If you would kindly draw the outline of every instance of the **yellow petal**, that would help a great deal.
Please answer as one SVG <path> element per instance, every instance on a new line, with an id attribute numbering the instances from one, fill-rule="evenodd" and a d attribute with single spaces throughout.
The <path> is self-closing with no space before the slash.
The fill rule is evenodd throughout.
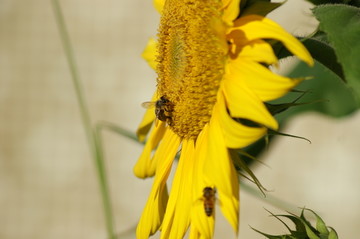
<path id="1" fill-rule="evenodd" d="M 220 199 L 220 206 L 224 216 L 233 228 L 236 233 L 238 232 L 239 214 L 238 216 L 239 204 L 239 186 L 237 174 L 227 149 L 221 127 L 219 123 L 218 114 L 214 111 L 209 127 L 209 138 L 207 160 L 204 166 L 204 174 L 214 183 Z"/>
<path id="2" fill-rule="evenodd" d="M 244 82 L 251 91 L 253 91 L 261 101 L 267 101 L 276 99 L 284 95 L 301 82 L 302 79 L 293 79 L 285 77 L 275 74 L 265 67 L 257 63 L 245 60 L 239 58 L 229 64 L 229 70 L 231 74 L 233 74 L 237 82 Z"/>
<path id="3" fill-rule="evenodd" d="M 234 25 L 233 24 L 233 22 L 239 14 L 240 8 L 240 0 L 222 0 L 223 4 L 224 13 L 222 18 L 225 23 L 230 26 Z"/>
<path id="4" fill-rule="evenodd" d="M 189 239 L 200 239 L 200 234 L 196 227 L 192 226 L 190 228 L 190 232 Z"/>
<path id="5" fill-rule="evenodd" d="M 160 182 L 165 181 L 168 176 L 168 174 L 170 171 L 171 165 L 179 148 L 181 141 L 181 140 L 178 135 L 177 135 L 172 131 L 167 129 L 163 139 L 156 151 L 154 155 L 154 160 L 158 160 L 158 162 L 156 170 L 155 185 L 156 183 L 160 184 Z"/>
<path id="6" fill-rule="evenodd" d="M 161 14 L 162 12 L 163 6 L 164 8 L 165 0 L 153 0 L 154 7 L 155 7 L 157 11 Z"/>
<path id="7" fill-rule="evenodd" d="M 196 151 L 195 155 L 196 161 L 194 165 L 194 182 L 192 187 L 193 193 L 193 206 L 191 210 L 191 227 L 194 231 L 194 238 L 204 238 L 208 239 L 213 238 L 214 230 L 214 215 L 210 216 L 211 217 L 207 216 L 204 207 L 203 191 L 205 187 L 213 187 L 215 186 L 204 173 L 204 166 L 207 162 L 208 156 L 207 157 L 208 143 L 209 135 L 208 124 L 206 124 L 201 132 L 198 137 L 196 143 Z"/>
<path id="8" fill-rule="evenodd" d="M 257 77 L 252 74 L 245 75 L 241 73 L 243 65 L 240 65 L 236 71 L 240 71 L 240 73 L 233 71 L 232 70 L 231 75 L 224 76 L 224 80 L 222 83 L 222 87 L 231 116 L 235 118 L 239 118 L 248 119 L 255 122 L 273 129 L 277 129 L 278 125 L 276 121 L 273 117 L 269 112 L 261 100 L 246 84 L 243 79 L 248 78 L 250 82 L 254 77 Z"/>
<path id="9" fill-rule="evenodd" d="M 305 62 L 309 65 L 313 65 L 314 63 L 312 58 L 310 54 L 304 46 L 294 37 L 290 34 L 285 31 L 282 27 L 273 21 L 267 18 L 261 16 L 253 15 L 242 17 L 236 20 L 234 26 L 229 31 L 229 37 L 234 38 L 246 38 L 247 41 L 251 41 L 257 39 L 265 39 L 263 38 L 275 39 L 281 41 L 289 51 Z"/>
<path id="10" fill-rule="evenodd" d="M 229 222 L 236 234 L 237 235 L 238 235 L 239 225 L 239 193 L 235 196 L 222 195 L 219 189 L 219 195 L 220 207 L 222 212 L 225 217 Z M 238 179 L 237 177 L 233 177 L 233 178 L 236 182 L 233 183 L 237 185 L 238 188 L 239 186 Z"/>
<path id="11" fill-rule="evenodd" d="M 153 150 L 157 147 L 160 141 L 163 137 L 166 130 L 164 122 L 160 122 L 157 126 L 155 126 L 151 133 L 149 138 L 145 145 L 145 146 L 133 170 L 135 175 L 140 178 L 143 178 L 152 177 L 155 173 L 157 162 L 153 159 L 151 159 L 151 154 Z"/>
<path id="12" fill-rule="evenodd" d="M 150 235 L 153 235 L 157 231 L 160 226 L 163 219 L 163 216 L 165 212 L 167 199 L 168 199 L 168 195 L 165 182 L 161 186 L 155 190 L 154 184 L 150 195 L 139 222 L 137 226 L 136 235 L 136 239 L 148 239 Z"/>
<path id="13" fill-rule="evenodd" d="M 278 60 L 274 53 L 272 48 L 269 44 L 264 41 L 260 40 L 255 40 L 250 42 L 240 49 L 239 48 L 240 51 L 236 58 L 231 60 L 234 64 L 242 63 L 240 63 L 243 59 L 256 62 L 265 63 L 269 65 L 278 63 Z"/>
<path id="14" fill-rule="evenodd" d="M 150 195 L 137 227 L 137 231 L 136 233 L 138 239 L 147 239 L 151 235 L 155 233 L 159 228 L 161 224 L 165 210 L 166 204 L 167 203 L 163 200 L 167 200 L 166 191 L 166 186 L 165 184 L 169 174 L 175 156 L 177 152 L 178 148 L 180 144 L 180 138 L 170 130 L 167 130 L 164 137 L 163 141 L 157 149 L 153 160 L 158 160 L 155 178 Z"/>
<path id="15" fill-rule="evenodd" d="M 213 238 L 214 228 L 215 218 L 214 220 L 214 215 L 208 217 L 205 213 L 204 208 L 204 204 L 202 200 L 198 200 L 196 201 L 195 201 L 191 211 L 191 227 L 194 227 L 198 233 L 201 237 L 202 238 L 210 239 Z"/>
<path id="16" fill-rule="evenodd" d="M 216 107 L 216 114 L 218 114 L 219 119 L 219 123 L 223 133 L 225 144 L 228 148 L 242 148 L 247 146 L 253 143 L 265 135 L 267 131 L 265 127 L 258 128 L 245 126 L 237 122 L 230 117 L 226 109 L 223 97 L 219 97 L 219 103 Z"/>
<path id="17" fill-rule="evenodd" d="M 157 61 L 156 63 L 157 47 L 157 42 L 154 38 L 150 38 L 141 56 L 145 59 L 151 68 L 155 70 L 156 69 Z"/>
<path id="18" fill-rule="evenodd" d="M 182 150 L 181 154 L 172 185 L 171 190 L 170 196 L 163 221 L 162 226 L 161 238 L 182 238 L 186 232 L 189 226 L 190 222 L 190 213 L 192 205 L 192 197 L 193 175 L 194 163 L 196 159 L 195 156 L 194 140 L 184 140 L 182 144 Z"/>

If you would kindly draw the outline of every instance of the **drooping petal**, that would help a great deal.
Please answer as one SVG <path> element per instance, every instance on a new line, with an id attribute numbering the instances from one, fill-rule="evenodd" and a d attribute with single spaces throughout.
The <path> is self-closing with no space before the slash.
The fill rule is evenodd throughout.
<path id="1" fill-rule="evenodd" d="M 157 42 L 154 38 L 150 38 L 141 56 L 145 59 L 151 68 L 155 70 L 156 69 L 157 61 L 156 63 L 157 47 Z"/>
<path id="2" fill-rule="evenodd" d="M 231 62 L 229 66 L 230 72 L 237 78 L 230 83 L 232 84 L 237 82 L 237 85 L 244 83 L 261 101 L 267 101 L 276 99 L 284 95 L 301 82 L 302 79 L 293 79 L 275 74 L 265 67 L 257 63 L 250 61 L 238 59 Z"/>
<path id="3" fill-rule="evenodd" d="M 204 208 L 204 204 L 203 191 L 205 187 L 212 187 L 216 186 L 210 180 L 204 173 L 204 166 L 207 162 L 208 144 L 209 134 L 209 130 L 208 124 L 205 125 L 198 138 L 196 142 L 196 150 L 195 155 L 196 161 L 194 167 L 194 182 L 192 187 L 193 195 L 193 206 L 191 212 L 191 226 L 194 235 L 193 238 L 200 238 L 209 239 L 213 237 L 214 231 L 214 220 L 215 208 L 212 216 L 207 216 Z"/>
<path id="4" fill-rule="evenodd" d="M 152 188 L 151 192 L 141 217 L 137 228 L 136 234 L 138 239 L 147 239 L 151 235 L 155 233 L 159 228 L 163 219 L 164 214 L 166 205 L 167 198 L 166 187 L 166 181 L 170 172 L 171 167 L 179 146 L 180 144 L 180 138 L 170 130 L 167 130 L 165 134 L 162 142 L 158 148 L 154 156 L 154 160 L 158 160 L 157 163 L 155 179 Z"/>
<path id="5" fill-rule="evenodd" d="M 219 124 L 222 130 L 223 135 L 225 144 L 228 148 L 242 148 L 247 146 L 256 141 L 265 135 L 268 130 L 264 127 L 249 127 L 241 124 L 232 119 L 228 113 L 226 109 L 225 103 L 223 98 L 219 96 L 219 104 L 217 107 L 217 112 L 219 119 Z"/>
<path id="6" fill-rule="evenodd" d="M 173 161 L 175 157 L 181 142 L 181 140 L 178 135 L 177 135 L 172 131 L 167 129 L 163 139 L 163 140 L 157 149 L 154 155 L 154 160 L 158 159 L 156 158 L 162 159 L 158 161 L 158 162 L 156 170 L 156 175 L 154 184 L 159 184 L 165 181 L 166 181 L 169 172 Z"/>
<path id="7" fill-rule="evenodd" d="M 253 92 L 251 88 L 247 86 L 243 78 L 254 78 L 254 75 L 240 75 L 236 72 L 231 72 L 231 75 L 226 76 L 223 82 L 222 87 L 231 116 L 237 118 L 249 119 L 250 120 L 273 129 L 279 128 L 277 122 L 269 112 L 259 97 Z M 241 66 L 239 67 L 236 66 L 236 68 L 243 68 Z"/>
<path id="8" fill-rule="evenodd" d="M 155 173 L 157 163 L 156 161 L 156 157 L 155 159 L 151 159 L 151 153 L 158 145 L 160 141 L 163 137 L 166 130 L 164 122 L 160 122 L 157 126 L 155 126 L 151 133 L 149 138 L 145 145 L 144 149 L 137 162 L 133 169 L 134 173 L 137 177 L 142 178 L 152 177 Z"/>
<path id="9" fill-rule="evenodd" d="M 168 195 L 165 181 L 159 188 L 154 188 L 156 184 L 154 184 L 150 195 L 146 204 L 139 222 L 137 227 L 136 234 L 137 239 L 148 239 L 150 235 L 153 235 L 159 228 L 163 219 L 164 214 L 166 209 L 166 204 L 168 199 Z"/>
<path id="10" fill-rule="evenodd" d="M 249 15 L 235 20 L 234 26 L 228 32 L 229 37 L 234 39 L 238 38 L 243 38 L 245 37 L 247 41 L 251 41 L 257 39 L 275 39 L 281 41 L 289 51 L 305 62 L 309 65 L 313 65 L 314 63 L 312 58 L 310 54 L 304 46 L 294 37 L 290 34 L 285 31 L 282 27 L 273 21 L 267 18 L 261 16 L 253 15 Z"/>
<path id="11" fill-rule="evenodd" d="M 209 139 L 207 159 L 204 169 L 204 173 L 215 185 L 219 196 L 221 211 L 222 209 L 223 214 L 233 228 L 236 233 L 238 232 L 239 214 L 238 215 L 239 205 L 239 184 L 237 174 L 227 149 L 221 127 L 219 123 L 219 114 L 214 110 L 212 119 L 209 124 Z"/>
<path id="12" fill-rule="evenodd" d="M 184 140 L 182 144 L 182 150 L 181 155 L 174 178 L 171 188 L 171 192 L 166 211 L 162 225 L 162 229 L 161 238 L 167 239 L 168 238 L 182 238 L 186 232 L 189 226 L 190 222 L 190 215 L 192 204 L 192 196 L 193 174 L 194 164 L 197 159 L 194 157 L 195 153 L 194 142 L 193 140 Z"/>

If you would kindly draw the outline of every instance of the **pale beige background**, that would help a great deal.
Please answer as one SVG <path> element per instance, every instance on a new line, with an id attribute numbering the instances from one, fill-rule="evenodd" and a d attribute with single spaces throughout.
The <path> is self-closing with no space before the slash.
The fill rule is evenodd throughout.
<path id="1" fill-rule="evenodd" d="M 106 235 L 103 220 L 102 207 L 93 163 L 87 145 L 69 72 L 61 44 L 50 1 L 36 0 L 0 0 L 0 239 L 80 239 L 105 239 Z M 148 101 L 155 87 L 155 74 L 139 56 L 149 37 L 155 34 L 159 17 L 153 8 L 150 0 L 61 0 L 62 5 L 75 51 L 77 61 L 93 121 L 108 120 L 135 132 L 144 110 L 140 106 L 141 102 Z M 268 167 L 258 166 L 255 172 L 267 188 L 274 190 L 270 194 L 300 207 L 306 206 L 317 211 L 328 224 L 336 228 L 342 238 L 357 238 L 360 233 L 360 195 L 359 186 L 360 150 L 358 141 L 360 113 L 345 119 L 335 120 L 314 114 L 302 116 L 292 121 L 286 132 L 304 136 L 312 140 L 312 144 L 299 140 L 283 138 L 276 142 L 266 155 Z M 139 180 L 132 175 L 132 168 L 141 150 L 141 145 L 107 131 L 103 136 L 117 231 L 124 238 L 134 238 L 133 229 L 142 211 L 153 180 Z M 250 229 L 249 225 L 270 233 L 281 233 L 286 231 L 281 224 L 270 218 L 264 208 L 280 211 L 242 191 L 241 196 L 241 223 L 240 238 L 264 238 Z M 305 18 L 309 5 L 290 0 L 283 9 L 271 15 L 293 33 L 302 33 L 315 25 Z M 234 238 L 226 222 L 220 222 L 216 229 L 216 238 Z"/>

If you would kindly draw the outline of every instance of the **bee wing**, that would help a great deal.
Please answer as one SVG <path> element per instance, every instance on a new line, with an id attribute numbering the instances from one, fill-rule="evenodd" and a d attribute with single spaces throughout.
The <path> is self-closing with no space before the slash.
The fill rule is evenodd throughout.
<path id="1" fill-rule="evenodd" d="M 155 106 L 156 102 L 143 102 L 141 105 L 142 107 L 147 109 L 151 108 Z"/>

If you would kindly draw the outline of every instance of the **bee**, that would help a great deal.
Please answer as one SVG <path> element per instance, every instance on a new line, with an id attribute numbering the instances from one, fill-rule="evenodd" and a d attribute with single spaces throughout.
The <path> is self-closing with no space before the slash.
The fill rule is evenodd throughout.
<path id="1" fill-rule="evenodd" d="M 170 125 L 172 118 L 173 105 L 165 96 L 161 96 L 159 100 L 151 102 L 146 102 L 142 103 L 142 105 L 143 107 L 148 109 L 152 107 L 155 107 L 155 114 L 158 120 L 168 122 Z"/>
<path id="2" fill-rule="evenodd" d="M 205 187 L 203 190 L 203 198 L 205 214 L 209 217 L 212 216 L 214 210 L 215 202 L 215 197 L 216 189 L 211 187 Z"/>

